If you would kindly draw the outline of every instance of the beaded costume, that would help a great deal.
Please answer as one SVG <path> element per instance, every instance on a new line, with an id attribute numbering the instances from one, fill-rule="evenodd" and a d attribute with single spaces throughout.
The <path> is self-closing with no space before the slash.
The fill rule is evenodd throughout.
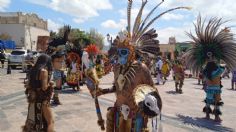
<path id="1" fill-rule="evenodd" d="M 148 131 L 148 118 L 153 118 L 157 121 L 157 117 L 160 113 L 162 108 L 162 102 L 159 94 L 157 88 L 155 88 L 149 69 L 142 61 L 140 61 L 138 56 L 143 56 L 146 54 L 158 55 L 159 51 L 159 41 L 155 39 L 157 38 L 157 32 L 153 29 L 149 29 L 153 22 L 166 13 L 178 9 L 189 9 L 186 7 L 179 7 L 168 10 L 164 12 L 152 19 L 148 23 L 148 19 L 162 2 L 155 6 L 146 17 L 146 18 L 142 20 L 142 16 L 143 10 L 146 4 L 147 4 L 147 0 L 143 0 L 142 4 L 134 23 L 132 31 L 131 30 L 131 14 L 132 0 L 128 0 L 127 17 L 127 24 L 128 22 L 127 30 L 119 33 L 114 42 L 117 52 L 114 58 L 118 58 L 116 63 L 113 68 L 114 72 L 114 86 L 110 89 L 102 89 L 98 87 L 100 85 L 96 85 L 97 89 L 89 91 L 96 94 L 92 96 L 96 96 L 108 93 L 112 93 L 115 92 L 116 96 L 116 100 L 113 107 L 108 108 L 106 124 L 106 132 L 144 132 Z M 153 123 L 153 128 L 155 131 L 157 123 Z"/>
<path id="2" fill-rule="evenodd" d="M 205 19 L 203 22 L 200 15 L 197 20 L 197 24 L 195 24 L 195 31 L 197 36 L 194 36 L 192 33 L 188 33 L 188 36 L 192 39 L 194 43 L 192 48 L 184 55 L 186 58 L 187 66 L 191 68 L 194 73 L 198 73 L 204 65 L 203 73 L 205 85 L 206 98 L 205 101 L 206 104 L 203 110 L 206 114 L 206 118 L 210 118 L 210 114 L 215 114 L 215 121 L 221 121 L 219 115 L 221 115 L 220 107 L 223 103 L 221 101 L 221 75 L 224 70 L 219 64 L 222 59 L 231 70 L 236 67 L 236 45 L 233 36 L 233 34 L 228 31 L 223 30 L 219 31 L 220 26 L 225 23 L 221 19 L 215 18 L 211 18 L 205 26 Z M 213 111 L 210 107 L 210 104 L 214 106 Z"/>

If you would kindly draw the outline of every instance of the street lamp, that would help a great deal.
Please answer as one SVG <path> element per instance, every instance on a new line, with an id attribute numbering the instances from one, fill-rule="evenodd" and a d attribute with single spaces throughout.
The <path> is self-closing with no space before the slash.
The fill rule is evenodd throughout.
<path id="1" fill-rule="evenodd" d="M 112 38 L 110 34 L 108 32 L 107 36 L 107 40 L 109 43 L 111 47 L 112 45 Z"/>
<path id="2" fill-rule="evenodd" d="M 107 40 L 108 42 L 110 38 L 110 34 L 108 32 L 107 36 Z"/>

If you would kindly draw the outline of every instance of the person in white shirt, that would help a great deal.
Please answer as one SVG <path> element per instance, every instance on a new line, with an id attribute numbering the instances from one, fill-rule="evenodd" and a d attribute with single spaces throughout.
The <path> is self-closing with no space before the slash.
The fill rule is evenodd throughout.
<path id="1" fill-rule="evenodd" d="M 163 63 L 161 57 L 159 57 L 158 56 L 156 65 L 157 79 L 157 83 L 155 84 L 159 85 L 161 81 L 163 83 L 161 70 Z"/>

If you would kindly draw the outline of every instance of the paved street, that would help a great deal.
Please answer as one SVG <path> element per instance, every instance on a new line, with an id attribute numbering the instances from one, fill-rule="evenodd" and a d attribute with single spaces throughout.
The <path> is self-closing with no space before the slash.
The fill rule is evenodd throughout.
<path id="1" fill-rule="evenodd" d="M 194 131 L 199 132 L 217 131 L 228 132 L 226 131 L 232 132 L 236 131 L 235 121 L 236 117 L 236 91 L 229 90 L 230 88 L 230 79 L 223 79 L 223 92 L 222 97 L 225 104 L 222 109 L 223 115 L 222 114 L 223 123 L 216 123 L 212 120 L 208 121 L 204 119 L 204 114 L 202 111 L 203 106 L 204 92 L 201 85 L 197 85 L 197 79 L 186 79 L 184 83 L 183 94 L 176 94 L 174 90 L 174 82 L 170 77 L 168 81 L 165 85 L 159 85 L 157 86 L 163 100 L 162 121 L 161 123 L 163 132 L 190 132 Z M 99 132 L 100 130 L 97 125 L 97 119 L 93 100 L 89 95 L 88 91 L 84 85 L 79 92 L 74 92 L 70 89 L 63 90 L 60 96 L 63 105 L 57 106 L 53 106 L 53 111 L 55 119 L 55 128 L 57 132 Z M 24 95 L 23 79 L 26 75 L 24 73 L 20 73 L 20 70 L 14 70 L 13 74 L 7 75 L 5 74 L 0 76 L 0 132 L 19 132 L 22 125 L 23 125 L 26 118 L 27 110 L 27 102 Z M 104 119 L 106 114 L 106 108 L 113 105 L 115 98 L 114 93 L 99 97 L 100 104 Z M 106 88 L 111 87 L 113 75 L 110 74 L 101 79 L 101 87 Z"/>
<path id="2" fill-rule="evenodd" d="M 0 65 L 0 77 L 6 75 L 7 73 L 7 62 L 5 62 L 4 67 L 3 69 L 1 63 Z M 18 73 L 22 71 L 20 71 L 21 67 L 17 67 L 16 71 L 15 69 L 10 71 L 14 74 L 14 73 Z"/>

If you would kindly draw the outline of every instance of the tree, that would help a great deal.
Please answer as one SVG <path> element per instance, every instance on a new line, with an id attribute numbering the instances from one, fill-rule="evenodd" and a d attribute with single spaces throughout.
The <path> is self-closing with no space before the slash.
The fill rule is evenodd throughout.
<path id="1" fill-rule="evenodd" d="M 103 49 L 104 45 L 104 38 L 102 34 L 98 33 L 96 29 L 92 28 L 91 30 L 90 28 L 89 34 L 88 32 L 89 38 L 92 42 L 92 43 L 97 45 L 99 48 L 99 49 Z"/>
<path id="2" fill-rule="evenodd" d="M 52 31 L 50 31 L 50 38 L 53 38 L 51 39 L 58 37 L 58 34 L 56 32 Z"/>
<path id="3" fill-rule="evenodd" d="M 3 33 L 1 34 L 0 35 L 0 39 L 3 40 L 11 40 L 11 36 L 7 33 Z"/>
<path id="4" fill-rule="evenodd" d="M 77 47 L 85 48 L 86 46 L 90 44 L 94 44 L 98 46 L 100 50 L 101 49 L 102 49 L 104 45 L 104 38 L 102 34 L 98 33 L 96 29 L 92 28 L 89 32 L 86 32 L 79 29 L 74 28 L 72 29 L 71 30 L 69 36 L 69 41 L 75 45 Z M 50 36 L 51 38 L 56 37 L 63 36 L 64 32 L 64 28 L 62 27 L 60 28 L 58 33 L 52 32 L 50 32 Z"/>
<path id="5" fill-rule="evenodd" d="M 175 50 L 174 53 L 174 58 L 177 59 L 177 58 L 179 55 L 179 54 L 178 50 Z"/>
<path id="6" fill-rule="evenodd" d="M 79 43 L 81 47 L 85 47 L 91 43 L 92 43 L 92 42 L 89 37 L 87 33 L 83 31 L 82 31 L 79 29 L 72 29 L 70 33 L 69 38 L 70 42 L 73 42 L 71 43 L 78 45 Z"/>

